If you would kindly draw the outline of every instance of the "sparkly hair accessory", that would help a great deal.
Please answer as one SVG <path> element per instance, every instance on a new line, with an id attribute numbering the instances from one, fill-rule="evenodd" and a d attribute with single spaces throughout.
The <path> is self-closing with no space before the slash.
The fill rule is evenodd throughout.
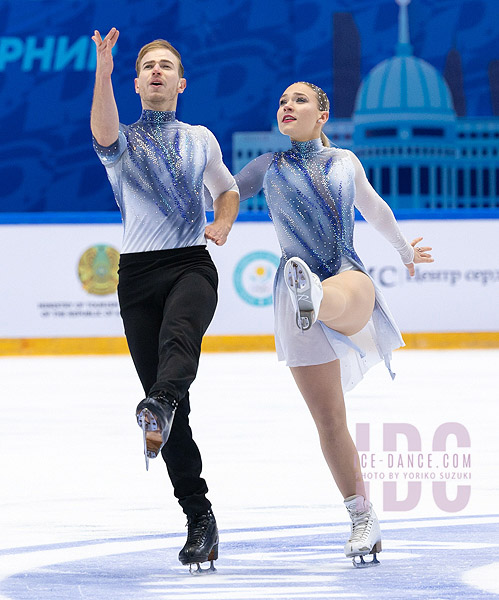
<path id="1" fill-rule="evenodd" d="M 319 110 L 324 111 L 329 111 L 330 103 L 327 94 L 321 88 L 314 84 L 309 82 L 301 81 L 300 83 L 308 86 L 316 93 L 318 102 L 318 106 Z"/>

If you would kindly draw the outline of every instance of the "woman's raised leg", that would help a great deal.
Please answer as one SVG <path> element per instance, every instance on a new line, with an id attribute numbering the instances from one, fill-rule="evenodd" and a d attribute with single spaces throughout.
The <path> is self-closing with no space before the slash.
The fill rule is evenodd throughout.
<path id="1" fill-rule="evenodd" d="M 373 312 L 375 297 L 374 285 L 369 277 L 361 271 L 353 270 L 348 270 L 331 277 L 322 282 L 323 296 L 318 315 L 319 319 L 327 326 L 345 335 L 353 335 L 362 329 L 367 323 Z"/>

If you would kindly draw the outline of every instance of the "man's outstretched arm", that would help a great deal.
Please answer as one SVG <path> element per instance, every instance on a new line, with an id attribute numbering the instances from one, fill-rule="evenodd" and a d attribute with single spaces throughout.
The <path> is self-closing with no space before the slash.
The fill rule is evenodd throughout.
<path id="1" fill-rule="evenodd" d="M 118 139 L 119 129 L 119 115 L 114 95 L 111 77 L 114 65 L 112 54 L 112 49 L 116 43 L 120 33 L 116 28 L 112 28 L 103 40 L 97 29 L 92 37 L 96 47 L 97 56 L 95 85 L 91 113 L 91 131 L 98 144 L 106 147 L 111 145 Z"/>

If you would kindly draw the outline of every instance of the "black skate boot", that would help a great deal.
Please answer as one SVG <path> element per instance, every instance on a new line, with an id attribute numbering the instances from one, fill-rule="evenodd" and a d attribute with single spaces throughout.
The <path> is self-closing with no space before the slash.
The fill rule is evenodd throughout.
<path id="1" fill-rule="evenodd" d="M 187 521 L 188 531 L 188 535 L 186 543 L 179 554 L 179 561 L 184 565 L 189 565 L 189 569 L 191 573 L 196 574 L 216 571 L 214 565 L 214 561 L 218 559 L 218 530 L 215 518 L 213 512 L 210 510 L 205 513 L 189 517 Z M 205 569 L 201 568 L 200 563 L 211 561 L 210 567 Z M 193 570 L 192 565 L 197 565 L 197 569 Z"/>
<path id="2" fill-rule="evenodd" d="M 144 452 L 147 471 L 149 466 L 149 458 L 154 458 L 158 455 L 168 439 L 178 402 L 166 396 L 165 392 L 159 391 L 147 397 L 139 403 L 136 409 L 136 413 L 137 421 L 143 432 Z"/>

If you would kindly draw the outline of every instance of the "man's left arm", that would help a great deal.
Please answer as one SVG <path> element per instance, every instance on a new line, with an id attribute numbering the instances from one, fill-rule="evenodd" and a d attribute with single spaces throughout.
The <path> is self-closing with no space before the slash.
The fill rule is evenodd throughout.
<path id="1" fill-rule="evenodd" d="M 205 237 L 221 247 L 227 240 L 228 235 L 237 216 L 239 209 L 239 192 L 229 190 L 221 194 L 214 202 L 214 221 L 205 228 Z"/>
<path id="2" fill-rule="evenodd" d="M 219 145 L 214 136 L 208 129 L 208 158 L 204 176 L 204 182 L 214 200 L 213 206 L 214 212 L 214 221 L 205 227 L 205 237 L 220 246 L 226 242 L 230 231 L 239 211 L 239 192 L 235 180 L 223 162 L 222 155 Z"/>

